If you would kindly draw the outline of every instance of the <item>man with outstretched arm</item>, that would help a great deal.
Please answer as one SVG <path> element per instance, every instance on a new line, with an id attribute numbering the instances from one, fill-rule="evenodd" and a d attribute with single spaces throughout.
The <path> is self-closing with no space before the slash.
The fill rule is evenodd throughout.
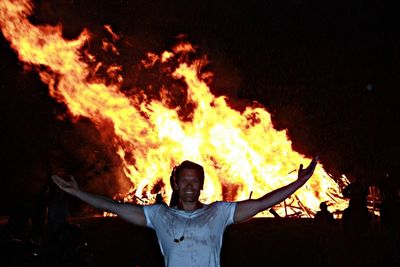
<path id="1" fill-rule="evenodd" d="M 317 164 L 318 157 L 314 157 L 308 167 L 304 169 L 302 164 L 299 169 L 297 180 L 285 186 L 275 190 L 258 199 L 253 199 L 237 202 L 227 202 L 219 201 L 209 204 L 204 204 L 199 201 L 200 192 L 203 188 L 204 178 L 204 170 L 202 166 L 189 161 L 184 161 L 173 170 L 172 187 L 179 197 L 176 205 L 170 207 L 163 203 L 142 206 L 130 203 L 121 203 L 112 199 L 82 191 L 73 177 L 68 181 L 54 175 L 53 180 L 61 189 L 98 209 L 116 214 L 127 221 L 137 225 L 149 227 L 155 230 L 166 267 L 187 266 L 205 267 L 220 266 L 220 252 L 222 244 L 222 239 L 225 228 L 232 223 L 238 223 L 248 220 L 258 213 L 279 203 L 288 197 L 307 182 L 312 175 Z"/>

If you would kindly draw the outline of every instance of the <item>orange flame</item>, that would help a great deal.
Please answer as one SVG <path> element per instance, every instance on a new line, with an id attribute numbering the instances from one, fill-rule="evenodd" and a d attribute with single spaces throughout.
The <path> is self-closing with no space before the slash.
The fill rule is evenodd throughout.
<path id="1" fill-rule="evenodd" d="M 179 113 L 183 107 L 169 108 L 167 104 L 171 101 L 166 85 L 162 88 L 160 100 L 148 99 L 147 95 L 128 97 L 119 90 L 122 82 L 121 67 L 113 63 L 106 72 L 110 76 L 117 77 L 111 85 L 101 78 L 88 79 L 92 71 L 88 64 L 82 58 L 82 46 L 91 39 L 89 31 L 84 30 L 76 40 L 65 40 L 62 36 L 62 26 L 34 26 L 26 19 L 32 12 L 32 4 L 27 0 L 2 0 L 0 4 L 0 27 L 5 37 L 17 52 L 20 60 L 30 66 L 46 66 L 46 70 L 38 70 L 41 79 L 49 85 L 50 94 L 58 101 L 66 104 L 71 114 L 76 117 L 83 116 L 87 117 L 99 128 L 112 122 L 116 152 L 122 160 L 125 174 L 132 181 L 132 189 L 122 189 L 121 193 L 125 198 L 140 199 L 144 204 L 153 201 L 155 196 L 149 189 L 161 180 L 168 185 L 170 172 L 173 166 L 186 159 L 192 160 L 204 166 L 206 174 L 204 189 L 201 196 L 201 201 L 210 202 L 221 199 L 230 200 L 243 200 L 250 196 L 257 198 L 296 179 L 298 163 L 308 164 L 309 159 L 293 150 L 285 131 L 278 131 L 273 128 L 270 115 L 264 107 L 248 107 L 241 113 L 229 107 L 225 97 L 217 97 L 212 94 L 205 80 L 212 74 L 202 72 L 202 66 L 206 63 L 204 59 L 191 61 L 182 58 L 182 54 L 195 52 L 196 48 L 189 43 L 183 42 L 159 55 L 150 52 L 142 64 L 148 68 L 158 64 L 167 64 L 176 59 L 179 64 L 172 73 L 172 78 L 184 82 L 182 89 L 186 94 L 185 103 L 194 106 L 189 120 L 180 119 Z M 341 198 L 340 188 L 319 164 L 312 179 L 287 201 L 290 213 L 299 212 L 303 215 L 313 215 L 321 201 L 329 201 L 334 210 L 342 210 L 347 206 L 347 202 Z M 103 39 L 103 49 L 112 51 L 115 55 L 119 53 L 115 46 Z M 97 61 L 96 56 L 84 51 L 86 61 L 97 62 L 97 69 L 103 64 Z M 105 28 L 115 40 L 119 39 L 108 24 Z M 163 191 L 165 199 L 169 199 L 171 192 L 169 185 Z M 279 206 L 277 210 L 282 216 L 284 207 Z"/>

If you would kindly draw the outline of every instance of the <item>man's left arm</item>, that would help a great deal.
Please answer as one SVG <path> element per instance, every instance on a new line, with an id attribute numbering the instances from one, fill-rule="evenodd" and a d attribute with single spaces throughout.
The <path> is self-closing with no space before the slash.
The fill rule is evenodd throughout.
<path id="1" fill-rule="evenodd" d="M 258 199 L 241 201 L 237 205 L 234 216 L 234 222 L 237 223 L 242 222 L 251 218 L 258 213 L 271 207 L 279 203 L 288 197 L 305 184 L 312 175 L 314 171 L 318 161 L 318 156 L 315 156 L 312 160 L 308 167 L 304 169 L 302 163 L 300 166 L 297 180 L 285 186 L 275 190 L 269 193 Z"/>

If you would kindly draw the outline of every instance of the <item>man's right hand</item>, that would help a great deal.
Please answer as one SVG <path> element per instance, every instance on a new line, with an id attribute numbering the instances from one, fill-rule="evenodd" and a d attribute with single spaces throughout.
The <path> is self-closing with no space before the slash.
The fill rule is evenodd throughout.
<path id="1" fill-rule="evenodd" d="M 52 179 L 57 186 L 64 191 L 68 193 L 73 195 L 80 190 L 77 182 L 76 181 L 72 175 L 69 182 L 56 175 L 52 175 Z"/>
<path id="2" fill-rule="evenodd" d="M 52 175 L 52 179 L 57 186 L 62 190 L 74 196 L 92 206 L 100 210 L 110 212 L 116 214 L 127 221 L 132 223 L 136 225 L 145 226 L 147 225 L 147 223 L 143 208 L 142 206 L 130 203 L 121 203 L 117 201 L 107 197 L 90 193 L 80 190 L 78 184 L 75 180 L 73 176 L 67 181 L 56 175 Z"/>

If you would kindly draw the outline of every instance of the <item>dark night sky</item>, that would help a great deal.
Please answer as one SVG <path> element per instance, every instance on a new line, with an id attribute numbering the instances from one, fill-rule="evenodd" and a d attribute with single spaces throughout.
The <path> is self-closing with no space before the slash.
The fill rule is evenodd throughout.
<path id="1" fill-rule="evenodd" d="M 169 48 L 177 35 L 183 33 L 200 48 L 200 52 L 208 54 L 211 61 L 210 69 L 217 74 L 211 89 L 217 94 L 225 94 L 241 102 L 257 100 L 272 112 L 274 123 L 278 129 L 287 128 L 295 149 L 307 155 L 319 154 L 322 162 L 331 173 L 342 173 L 373 183 L 379 183 L 384 169 L 398 174 L 399 161 L 398 98 L 394 95 L 398 89 L 400 36 L 394 7 L 382 4 L 378 1 L 352 1 L 352 5 L 344 1 L 266 1 L 262 3 L 251 1 L 235 4 L 228 1 L 200 1 L 193 3 L 186 1 L 140 1 L 46 1 L 37 1 L 33 23 L 63 23 L 65 38 L 74 38 L 85 27 L 99 37 L 102 33 L 102 25 L 108 24 L 124 38 L 120 49 L 130 57 L 116 59 L 125 69 L 127 75 L 134 72 L 136 64 L 147 51 L 161 51 Z M 101 185 L 97 192 L 113 194 L 112 180 L 104 178 L 118 170 L 118 159 L 108 152 L 112 149 L 98 140 L 99 132 L 84 118 L 76 124 L 57 120 L 56 116 L 63 113 L 63 108 L 48 96 L 47 87 L 40 82 L 36 72 L 25 71 L 1 34 L 0 41 L 0 72 L 2 76 L 0 84 L 1 160 L 2 185 L 0 191 L 0 213 L 6 213 L 12 202 L 37 190 L 44 181 L 49 165 L 66 164 L 73 173 L 85 173 L 88 180 L 82 182 L 89 188 L 92 180 Z M 135 85 L 134 79 L 127 79 L 127 86 Z"/>

